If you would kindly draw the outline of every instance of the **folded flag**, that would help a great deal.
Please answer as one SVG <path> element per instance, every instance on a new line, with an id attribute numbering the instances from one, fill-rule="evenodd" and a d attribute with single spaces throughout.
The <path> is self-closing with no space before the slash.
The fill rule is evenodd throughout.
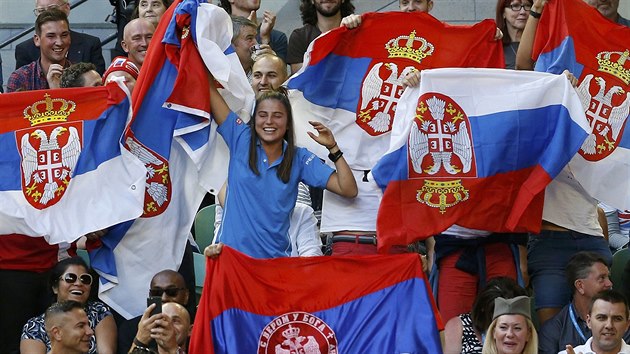
<path id="1" fill-rule="evenodd" d="M 210 146 L 216 136 L 211 128 L 207 66 L 211 68 L 218 80 L 234 94 L 239 92 L 235 87 L 246 88 L 247 80 L 241 67 L 240 74 L 233 65 L 240 65 L 230 44 L 231 34 L 231 20 L 223 9 L 200 0 L 185 0 L 173 3 L 164 15 L 154 35 L 134 91 L 134 117 L 125 136 L 127 148 L 144 162 L 147 183 L 143 216 L 134 221 L 113 226 L 102 240 L 103 246 L 90 252 L 92 264 L 102 277 L 98 296 L 127 319 L 140 315 L 146 307 L 145 298 L 152 276 L 163 269 L 179 269 L 197 209 L 203 197 L 213 184 L 209 179 L 213 171 L 205 171 L 211 151 Z M 217 191 L 220 185 L 214 185 Z"/>
<path id="2" fill-rule="evenodd" d="M 331 31 L 313 41 L 306 52 L 302 69 L 287 82 L 295 119 L 297 143 L 326 159 L 328 151 L 308 137 L 306 132 L 311 130 L 308 120 L 321 121 L 332 130 L 349 166 L 356 170 L 369 170 L 387 150 L 396 107 L 403 91 L 402 81 L 409 72 L 429 68 L 452 67 L 481 67 L 504 68 L 503 51 L 501 41 L 494 40 L 497 25 L 490 19 L 471 26 L 453 26 L 443 23 L 426 13 L 385 12 L 363 14 L 360 28 L 350 30 L 341 27 Z"/>
<path id="3" fill-rule="evenodd" d="M 390 149 L 372 171 L 375 180 L 385 191 L 378 213 L 377 224 L 380 251 L 386 251 L 393 245 L 404 245 L 439 233 L 454 224 L 469 228 L 497 232 L 538 232 L 541 226 L 543 190 L 576 153 L 589 132 L 589 127 L 575 91 L 564 75 L 492 69 L 436 69 L 422 72 L 420 87 L 407 89 L 399 102 L 393 129 Z"/>
<path id="4" fill-rule="evenodd" d="M 630 28 L 610 21 L 604 17 L 594 8 L 580 0 L 557 0 L 548 4 L 538 25 L 533 52 L 537 71 L 560 73 L 566 69 L 579 78 L 578 93 L 590 125 L 590 134 L 579 149 L 579 153 L 569 164 L 574 177 L 592 197 L 613 207 L 622 210 L 630 208 L 630 131 L 625 129 L 630 110 L 630 44 Z"/>
<path id="5" fill-rule="evenodd" d="M 439 332 L 443 328 L 417 254 L 352 257 L 289 257 L 263 260 L 251 258 L 225 246 L 221 255 L 215 259 L 207 259 L 206 277 L 188 353 L 430 353 L 442 353 Z"/>
<path id="6" fill-rule="evenodd" d="M 138 159 L 122 147 L 121 139 L 131 112 L 129 96 L 116 84 L 111 84 L 105 87 L 29 91 L 0 95 L 1 118 L 0 137 L 0 234 L 16 233 L 32 236 L 44 236 L 49 243 L 72 242 L 84 234 L 135 218 L 142 214 L 145 168 Z"/>

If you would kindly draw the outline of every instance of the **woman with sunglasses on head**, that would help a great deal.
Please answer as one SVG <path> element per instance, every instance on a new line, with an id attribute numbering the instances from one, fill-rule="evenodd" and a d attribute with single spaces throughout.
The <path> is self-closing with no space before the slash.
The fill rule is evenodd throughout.
<path id="1" fill-rule="evenodd" d="M 272 91 L 263 93 L 257 97 L 253 116 L 247 124 L 232 112 L 216 89 L 214 79 L 210 76 L 210 98 L 213 118 L 219 126 L 218 131 L 227 143 L 230 153 L 228 176 L 228 188 L 222 221 L 217 240 L 255 258 L 273 258 L 291 255 L 291 244 L 288 232 L 290 215 L 296 203 L 299 181 L 314 187 L 325 188 L 344 197 L 353 198 L 357 193 L 356 182 L 331 131 L 320 122 L 309 122 L 318 133 L 308 133 L 311 138 L 329 149 L 329 159 L 334 163 L 336 170 L 326 165 L 315 155 L 306 149 L 295 146 L 294 125 L 291 107 L 286 92 Z M 220 245 L 210 245 L 205 253 L 211 256 L 220 253 Z"/>
<path id="2" fill-rule="evenodd" d="M 51 303 L 70 300 L 76 301 L 84 305 L 89 321 L 90 326 L 94 332 L 94 336 L 90 340 L 90 354 L 114 354 L 116 350 L 116 344 L 117 328 L 112 314 L 107 306 L 99 301 L 89 301 L 91 286 L 94 280 L 88 272 L 88 267 L 81 257 L 74 257 L 65 259 L 56 264 L 50 273 L 50 287 L 56 298 Z M 31 319 L 24 325 L 20 345 L 20 353 L 39 354 L 45 354 L 51 350 L 50 341 L 44 325 L 44 313 Z"/>

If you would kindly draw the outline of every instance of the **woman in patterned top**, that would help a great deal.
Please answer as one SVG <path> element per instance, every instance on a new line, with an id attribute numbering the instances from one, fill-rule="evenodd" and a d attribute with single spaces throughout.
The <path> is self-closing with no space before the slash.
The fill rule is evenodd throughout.
<path id="1" fill-rule="evenodd" d="M 117 330 L 113 316 L 108 307 L 100 301 L 88 301 L 93 280 L 92 276 L 88 272 L 88 266 L 79 256 L 60 261 L 51 271 L 50 278 L 50 285 L 57 302 L 71 300 L 84 304 L 90 325 L 95 334 L 90 341 L 90 354 L 114 354 L 116 350 Z M 21 338 L 20 349 L 21 353 L 38 354 L 45 354 L 51 350 L 50 341 L 44 325 L 44 314 L 32 318 L 24 325 Z"/>
<path id="2" fill-rule="evenodd" d="M 506 277 L 497 277 L 489 280 L 486 287 L 478 294 L 472 307 L 472 311 L 452 318 L 448 321 L 445 327 L 444 337 L 445 341 L 443 351 L 445 353 L 482 354 L 483 339 L 486 331 L 492 322 L 492 318 L 494 310 L 494 299 L 500 297 L 508 299 L 520 296 L 527 295 L 526 290 L 517 284 L 513 279 Z"/>

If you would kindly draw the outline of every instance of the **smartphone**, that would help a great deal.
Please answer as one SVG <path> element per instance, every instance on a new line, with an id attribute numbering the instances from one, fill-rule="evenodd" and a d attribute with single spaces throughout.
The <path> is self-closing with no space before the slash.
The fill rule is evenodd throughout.
<path id="1" fill-rule="evenodd" d="M 158 314 L 162 313 L 162 298 L 157 296 L 147 297 L 147 307 L 151 305 L 152 304 L 156 304 L 155 308 L 152 311 L 150 315 L 152 316 Z"/>

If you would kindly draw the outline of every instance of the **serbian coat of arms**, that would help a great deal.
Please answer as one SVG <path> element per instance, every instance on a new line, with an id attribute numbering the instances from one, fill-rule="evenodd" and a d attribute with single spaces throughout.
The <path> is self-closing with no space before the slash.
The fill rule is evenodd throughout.
<path id="1" fill-rule="evenodd" d="M 418 69 L 417 67 L 424 59 L 433 54 L 434 46 L 422 37 L 416 37 L 415 30 L 408 35 L 404 35 L 391 39 L 385 44 L 388 60 L 387 62 L 377 61 L 372 62 L 362 83 L 361 94 L 358 105 L 356 123 L 367 133 L 373 136 L 377 136 L 389 132 L 392 127 L 395 110 L 403 91 L 403 80 L 407 74 Z"/>
<path id="2" fill-rule="evenodd" d="M 337 339 L 334 331 L 322 320 L 316 316 L 306 312 L 292 312 L 281 315 L 275 318 L 264 328 L 259 340 L 258 349 L 258 354 L 266 354 L 270 353 L 279 354 L 337 354 L 338 350 Z"/>
<path id="3" fill-rule="evenodd" d="M 21 155 L 22 189 L 24 196 L 31 206 L 41 210 L 51 206 L 60 201 L 64 194 L 71 179 L 82 149 L 82 141 L 83 127 L 82 122 L 67 122 L 69 115 L 75 111 L 76 106 L 74 102 L 59 98 L 51 98 L 49 94 L 45 94 L 44 99 L 35 103 L 24 110 L 24 118 L 30 121 L 31 127 L 15 131 L 16 141 Z"/>
<path id="4" fill-rule="evenodd" d="M 446 209 L 468 199 L 468 192 L 461 183 L 461 178 L 477 176 L 472 139 L 468 117 L 458 104 L 447 96 L 437 93 L 426 93 L 419 98 L 415 116 L 411 128 L 408 140 L 408 161 L 409 179 L 424 178 L 424 185 L 417 193 L 417 200 L 431 207 L 439 208 L 441 213 L 446 213 Z"/>
<path id="5" fill-rule="evenodd" d="M 577 88 L 578 94 L 592 130 L 579 151 L 580 155 L 589 161 L 599 161 L 610 155 L 619 144 L 630 110 L 630 95 L 627 91 L 630 83 L 630 68 L 625 67 L 630 52 L 627 48 L 624 52 L 602 52 L 597 55 L 598 71 L 594 73 L 589 73 L 586 67 L 586 74 Z"/>

